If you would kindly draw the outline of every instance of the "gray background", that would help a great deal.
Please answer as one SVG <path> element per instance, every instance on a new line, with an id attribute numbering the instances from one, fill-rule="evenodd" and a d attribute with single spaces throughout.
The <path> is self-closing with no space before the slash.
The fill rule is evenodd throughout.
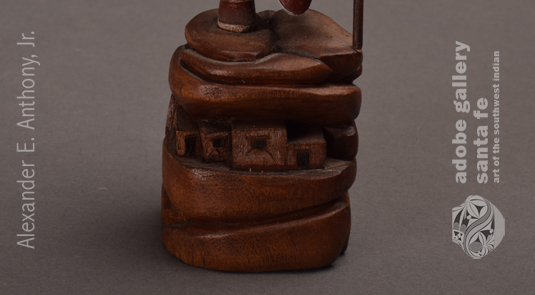
<path id="1" fill-rule="evenodd" d="M 331 266 L 321 270 L 252 274 L 223 273 L 187 266 L 167 253 L 160 242 L 161 145 L 170 90 L 167 84 L 168 63 L 175 48 L 185 42 L 182 31 L 188 20 L 204 10 L 216 8 L 218 1 L 122 0 L 66 1 L 2 0 L 0 11 L 1 100 L 0 133 L 0 294 L 533 294 L 535 283 L 535 236 L 533 163 L 534 61 L 534 6 L 531 1 L 367 1 L 365 10 L 364 75 L 355 82 L 363 89 L 363 109 L 357 121 L 361 138 L 357 181 L 351 190 L 353 226 L 348 252 Z M 456 40 L 472 46 L 468 59 L 469 97 L 474 108 L 477 97 L 491 97 L 492 53 L 501 50 L 502 159 L 500 184 L 476 185 L 474 149 L 469 145 L 471 178 L 467 185 L 455 185 L 452 142 L 455 121 L 464 117 L 453 110 L 454 90 L 451 86 Z M 506 218 L 506 235 L 500 247 L 480 261 L 470 259 L 450 238 L 451 208 L 461 204 L 469 194 L 480 194 L 495 204 Z M 21 232 L 20 165 L 22 158 L 37 163 L 36 250 L 16 246 L 16 234 Z M 21 93 L 21 57 L 36 53 L 42 63 L 37 75 L 36 131 L 32 133 L 15 126 L 22 116 L 15 97 Z M 350 30 L 352 1 L 314 0 L 312 8 L 322 11 Z M 34 156 L 17 155 L 14 145 L 35 136 L 38 150 Z M 38 46 L 34 49 L 15 46 L 23 32 L 36 31 Z M 276 1 L 257 1 L 257 10 L 280 9 Z M 474 141 L 476 120 L 469 120 L 469 139 Z"/>

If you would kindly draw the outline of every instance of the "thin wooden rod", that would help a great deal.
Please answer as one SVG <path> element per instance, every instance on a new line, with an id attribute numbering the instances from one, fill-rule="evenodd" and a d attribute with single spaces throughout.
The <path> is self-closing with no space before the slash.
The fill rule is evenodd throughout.
<path id="1" fill-rule="evenodd" d="M 354 18 L 353 27 L 354 31 L 353 32 L 353 46 L 355 50 L 361 50 L 363 45 L 363 4 L 364 0 L 354 0 Z"/>

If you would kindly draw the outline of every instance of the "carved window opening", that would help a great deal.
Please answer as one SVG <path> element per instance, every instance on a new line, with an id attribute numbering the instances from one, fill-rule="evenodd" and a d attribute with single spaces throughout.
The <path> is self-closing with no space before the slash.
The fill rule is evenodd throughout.
<path id="1" fill-rule="evenodd" d="M 196 156 L 197 141 L 198 137 L 198 136 L 193 135 L 195 136 L 186 136 L 185 141 L 186 151 L 186 155 L 189 156 Z"/>
<path id="2" fill-rule="evenodd" d="M 310 158 L 310 152 L 308 151 L 301 151 L 297 153 L 297 164 L 300 170 L 301 169 L 307 169 L 309 168 Z"/>
<path id="3" fill-rule="evenodd" d="M 216 148 L 222 148 L 226 146 L 226 139 L 222 137 L 220 138 L 213 139 L 212 144 L 213 147 Z"/>
<path id="4" fill-rule="evenodd" d="M 250 143 L 253 150 L 266 150 L 267 148 L 268 143 L 267 142 L 268 138 L 266 137 L 263 137 L 259 138 L 253 138 Z"/>

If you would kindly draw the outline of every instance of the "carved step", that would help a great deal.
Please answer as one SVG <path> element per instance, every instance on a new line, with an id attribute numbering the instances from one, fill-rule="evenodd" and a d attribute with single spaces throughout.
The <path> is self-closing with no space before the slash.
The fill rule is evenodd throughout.
<path id="1" fill-rule="evenodd" d="M 217 270 L 239 272 L 259 272 L 285 270 L 317 268 L 329 265 L 335 261 L 339 255 L 345 251 L 349 237 L 351 224 L 351 217 L 348 194 L 343 197 L 325 205 L 262 222 L 258 221 L 251 223 L 215 223 L 197 222 L 193 220 L 179 222 L 164 228 L 162 235 L 162 242 L 169 252 L 186 263 L 195 266 Z M 163 220 L 170 220 L 168 216 Z M 164 214 L 170 211 L 163 210 Z"/>
<path id="2" fill-rule="evenodd" d="M 275 53 L 251 62 L 228 62 L 220 61 L 208 58 L 190 49 L 185 49 L 180 54 L 181 60 L 188 66 L 186 67 L 199 75 L 220 82 L 237 84 L 318 84 L 323 82 L 331 75 L 332 71 L 330 68 L 318 60 L 289 54 Z"/>
<path id="3" fill-rule="evenodd" d="M 194 120 L 205 119 L 224 119 L 228 118 L 247 119 L 260 119 L 265 118 L 270 119 L 291 120 L 299 122 L 327 126 L 352 122 L 359 114 L 361 103 L 361 89 L 354 85 L 338 85 L 308 86 L 298 87 L 294 86 L 260 85 L 233 85 L 208 82 L 190 72 L 180 64 L 180 52 L 185 47 L 180 47 L 173 56 L 171 63 L 169 79 L 171 89 L 178 102 Z"/>
<path id="4" fill-rule="evenodd" d="M 344 161 L 327 158 L 325 164 L 325 169 L 302 170 L 275 172 L 254 172 L 233 170 L 223 163 L 205 163 L 196 158 L 174 156 L 168 151 L 166 138 L 163 149 L 163 185 L 172 203 L 180 207 L 183 213 L 190 218 L 202 220 L 256 220 L 275 216 L 327 203 L 343 196 L 350 188 L 356 178 L 356 160 Z"/>

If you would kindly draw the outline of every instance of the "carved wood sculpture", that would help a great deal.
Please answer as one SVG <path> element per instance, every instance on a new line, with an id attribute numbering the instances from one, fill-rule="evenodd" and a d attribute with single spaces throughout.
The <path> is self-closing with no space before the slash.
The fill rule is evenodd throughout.
<path id="1" fill-rule="evenodd" d="M 250 272 L 316 268 L 329 265 L 347 249 L 351 223 L 348 191 L 356 177 L 356 156 L 358 149 L 358 134 L 354 121 L 359 113 L 361 102 L 361 90 L 352 83 L 362 73 L 362 1 L 355 1 L 355 31 L 353 36 L 325 15 L 313 10 L 308 10 L 311 0 L 280 0 L 287 10 L 256 12 L 253 0 L 221 0 L 219 9 L 203 12 L 191 20 L 185 30 L 187 44 L 177 49 L 171 60 L 169 79 L 172 95 L 169 107 L 163 149 L 162 240 L 167 250 L 187 264 L 216 270 Z"/>

